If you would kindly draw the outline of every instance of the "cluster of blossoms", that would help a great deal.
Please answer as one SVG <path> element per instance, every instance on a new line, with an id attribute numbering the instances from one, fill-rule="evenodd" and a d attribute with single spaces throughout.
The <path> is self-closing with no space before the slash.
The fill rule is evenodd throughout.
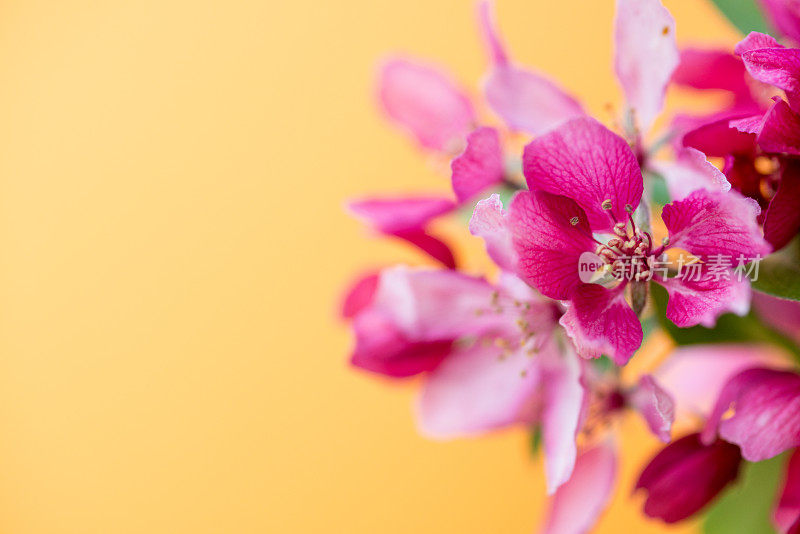
<path id="1" fill-rule="evenodd" d="M 759 262 L 789 248 L 800 230 L 800 47 L 800 5 L 794 0 L 762 0 L 783 40 L 752 32 L 731 51 L 677 47 L 674 19 L 658 0 L 617 0 L 614 67 L 626 100 L 625 112 L 609 128 L 587 115 L 581 103 L 547 78 L 512 61 L 497 31 L 488 2 L 479 6 L 478 19 L 491 63 L 482 88 L 486 103 L 503 127 L 479 118 L 469 97 L 447 74 L 422 62 L 394 57 L 380 70 L 378 95 L 384 112 L 425 150 L 450 161 L 452 194 L 369 198 L 351 202 L 348 210 L 376 232 L 412 244 L 439 264 L 438 268 L 394 266 L 364 275 L 349 289 L 341 309 L 356 336 L 350 363 L 361 369 L 394 378 L 424 375 L 416 413 L 420 430 L 429 437 L 444 438 L 472 435 L 510 426 L 524 426 L 542 437 L 548 494 L 552 495 L 544 532 L 573 533 L 589 531 L 606 506 L 616 484 L 617 422 L 626 411 L 638 413 L 656 438 L 666 444 L 643 469 L 635 487 L 647 493 L 643 512 L 668 522 L 683 521 L 703 509 L 736 479 L 743 461 L 758 462 L 800 447 L 800 374 L 787 351 L 760 344 L 720 343 L 714 326 L 723 314 L 749 318 L 800 352 L 800 304 L 753 291 Z M 449 244 L 431 232 L 433 220 L 470 209 L 469 233 L 481 239 L 495 267 L 487 279 L 462 272 Z M 658 366 L 632 380 L 619 373 L 642 345 L 648 320 L 671 332 L 694 327 L 703 333 L 701 343 L 678 346 Z M 730 93 L 729 104 L 706 116 L 678 115 L 649 143 L 669 85 Z M 800 532 L 800 455 L 797 451 L 788 462 L 773 520 L 780 532 Z M 682 418 L 689 433 L 673 437 L 672 426 Z M 520 160 L 513 146 L 519 138 L 526 142 Z M 656 304 L 655 293 L 667 293 L 665 306 Z"/>

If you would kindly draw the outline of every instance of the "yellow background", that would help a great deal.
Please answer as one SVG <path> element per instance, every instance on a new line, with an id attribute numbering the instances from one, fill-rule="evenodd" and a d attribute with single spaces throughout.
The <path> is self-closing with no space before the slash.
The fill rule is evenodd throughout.
<path id="1" fill-rule="evenodd" d="M 414 384 L 397 386 L 347 368 L 350 339 L 333 314 L 342 283 L 363 267 L 397 261 L 419 263 L 423 258 L 399 245 L 372 240 L 340 210 L 344 198 L 369 191 L 444 190 L 446 182 L 406 139 L 388 127 L 375 110 L 371 89 L 374 62 L 388 51 L 409 51 L 450 65 L 457 77 L 474 88 L 486 61 L 476 35 L 472 2 L 462 0 L 228 1 L 193 0 L 5 0 L 0 3 L 0 523 L 1 533 L 289 533 L 529 532 L 541 519 L 544 489 L 540 463 L 528 458 L 524 432 L 508 432 L 481 439 L 437 444 L 417 437 L 410 413 Z M 516 58 L 551 73 L 605 120 L 604 103 L 620 101 L 610 69 L 612 2 L 593 0 L 498 0 L 499 21 Z M 634 422 L 626 423 L 623 470 L 617 499 L 598 530 L 611 533 L 623 521 L 639 532 L 658 532 L 660 524 L 639 519 L 638 500 L 629 498 L 633 473 L 658 445 Z M 703 1 L 668 0 L 683 41 L 735 43 L 736 35 Z"/>

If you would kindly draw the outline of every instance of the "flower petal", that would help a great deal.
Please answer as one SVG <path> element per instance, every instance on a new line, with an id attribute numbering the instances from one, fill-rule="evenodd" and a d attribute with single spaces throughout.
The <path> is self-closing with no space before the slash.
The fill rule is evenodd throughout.
<path id="1" fill-rule="evenodd" d="M 530 406 L 541 382 L 536 358 L 531 358 L 525 346 L 510 353 L 504 353 L 502 349 L 490 344 L 476 343 L 467 348 L 458 349 L 430 374 L 423 388 L 418 407 L 418 423 L 422 434 L 440 439 L 481 433 L 528 419 Z"/>
<path id="2" fill-rule="evenodd" d="M 703 153 L 693 148 L 685 148 L 676 155 L 674 162 L 653 162 L 651 167 L 664 177 L 670 196 L 675 201 L 686 197 L 692 192 L 698 189 L 704 189 L 712 191 L 729 191 L 731 187 L 724 174 L 706 159 Z"/>
<path id="3" fill-rule="evenodd" d="M 669 232 L 669 246 L 684 249 L 703 259 L 713 255 L 729 256 L 734 263 L 740 255 L 752 259 L 758 255 L 765 256 L 772 250 L 769 244 L 763 239 L 756 220 L 759 210 L 756 203 L 733 192 L 726 193 L 717 191 L 696 190 L 684 199 L 670 203 L 663 208 L 662 218 Z"/>
<path id="4" fill-rule="evenodd" d="M 779 352 L 768 346 L 761 346 L 734 344 L 703 344 L 685 346 L 676 348 L 665 362 L 656 370 L 655 375 L 659 382 L 675 399 L 679 416 L 700 416 L 704 418 L 710 414 L 722 388 L 731 377 L 748 368 L 767 365 L 788 365 Z"/>
<path id="5" fill-rule="evenodd" d="M 579 432 L 587 399 L 585 389 L 581 381 L 581 362 L 571 350 L 561 354 L 556 350 L 552 350 L 537 356 L 541 363 L 542 383 L 544 394 L 544 403 L 542 415 L 542 430 L 545 455 L 545 470 L 548 494 L 552 494 L 556 489 L 569 480 L 573 472 L 577 454 L 576 437 Z"/>
<path id="6" fill-rule="evenodd" d="M 800 518 L 800 450 L 795 450 L 787 463 L 782 488 L 773 517 L 774 524 L 778 527 L 779 532 L 785 533 L 789 531 L 792 527 Z"/>
<path id="7" fill-rule="evenodd" d="M 659 518 L 668 523 L 673 523 L 687 518 L 695 514 L 718 495 L 720 491 L 737 478 L 741 459 L 737 446 L 718 440 L 708 445 L 701 443 L 698 434 L 691 434 L 669 444 L 656 455 L 642 472 L 635 489 L 645 489 L 648 494 L 644 507 L 645 514 L 650 517 Z"/>
<path id="8" fill-rule="evenodd" d="M 636 209 L 641 199 L 643 187 L 643 178 L 636 158 L 627 142 L 592 118 L 573 119 L 556 130 L 537 138 L 525 147 L 523 159 L 524 174 L 531 190 L 540 190 L 574 199 L 587 214 L 590 226 L 595 232 L 610 229 L 614 224 L 609 212 L 619 220 L 627 220 L 626 204 Z M 611 210 L 603 210 L 602 203 L 610 199 L 612 206 Z"/>
<path id="9" fill-rule="evenodd" d="M 421 229 L 416 230 L 410 230 L 394 233 L 393 236 L 403 240 L 415 246 L 449 269 L 456 269 L 456 260 L 450 247 L 445 242 Z"/>
<path id="10" fill-rule="evenodd" d="M 683 146 L 695 148 L 710 157 L 721 157 L 736 154 L 750 155 L 756 152 L 756 137 L 754 133 L 746 133 L 731 125 L 732 120 L 750 118 L 750 114 L 737 117 L 726 117 L 699 127 L 686 133 L 682 140 Z"/>
<path id="11" fill-rule="evenodd" d="M 367 224 L 384 233 L 390 234 L 418 229 L 423 227 L 433 219 L 449 212 L 455 208 L 455 203 L 447 198 L 431 196 L 420 196 L 418 197 L 377 198 L 367 198 L 350 202 L 348 206 L 352 214 Z"/>
<path id="12" fill-rule="evenodd" d="M 765 152 L 776 153 L 783 153 L 796 156 L 800 154 L 800 115 L 794 112 L 785 101 L 778 99 L 764 116 L 757 140 L 759 145 Z"/>
<path id="13" fill-rule="evenodd" d="M 452 79 L 437 68 L 412 60 L 396 58 L 387 61 L 381 68 L 378 81 L 378 96 L 383 109 L 390 118 L 411 133 L 423 147 L 440 151 L 448 151 L 469 132 L 475 120 L 475 115 L 470 101 L 465 92 Z"/>
<path id="14" fill-rule="evenodd" d="M 800 90 L 800 49 L 782 48 L 765 48 L 746 51 L 741 56 L 748 71 L 753 78 L 760 81 L 784 90 L 791 102 Z"/>
<path id="15" fill-rule="evenodd" d="M 718 317 L 724 313 L 731 312 L 743 317 L 749 311 L 751 292 L 748 280 L 729 273 L 718 276 L 703 268 L 696 278 L 691 275 L 679 278 L 660 279 L 656 281 L 666 288 L 669 294 L 666 315 L 674 324 L 682 328 L 700 325 L 711 328 L 715 325 Z"/>
<path id="16" fill-rule="evenodd" d="M 764 221 L 764 234 L 767 241 L 777 250 L 782 248 L 792 240 L 800 231 L 800 180 L 800 161 L 787 159 L 782 162 L 781 179 L 778 188 L 767 209 Z"/>
<path id="17" fill-rule="evenodd" d="M 604 354 L 611 358 L 617 365 L 624 365 L 640 346 L 643 338 L 643 331 L 637 316 L 625 300 L 623 291 L 618 289 L 610 290 L 596 284 L 582 284 L 574 292 L 568 305 L 567 312 L 561 317 L 560 322 L 575 345 L 580 356 L 587 358 L 597 358 Z"/>
<path id="18" fill-rule="evenodd" d="M 606 507 L 613 493 L 617 467 L 616 454 L 612 444 L 602 443 L 585 451 L 578 457 L 573 474 L 569 481 L 560 487 L 552 499 L 543 532 L 547 534 L 582 534 L 590 531 Z"/>
<path id="19" fill-rule="evenodd" d="M 617 0 L 617 9 L 615 25 L 615 70 L 624 90 L 628 105 L 635 113 L 641 131 L 648 131 L 663 106 L 667 86 L 674 71 L 679 63 L 679 54 L 675 38 L 675 21 L 659 0 Z"/>
<path id="20" fill-rule="evenodd" d="M 754 50 L 768 48 L 784 48 L 772 36 L 758 32 L 750 32 L 746 37 L 735 46 L 734 52 L 737 56 L 741 56 L 745 53 Z"/>
<path id="21" fill-rule="evenodd" d="M 675 404 L 672 396 L 659 385 L 651 375 L 643 375 L 640 379 L 637 388 L 629 395 L 629 400 L 632 405 L 644 418 L 650 430 L 662 441 L 666 443 L 670 441 L 672 425 L 675 419 Z"/>
<path id="22" fill-rule="evenodd" d="M 485 190 L 502 182 L 504 177 L 504 170 L 503 155 L 497 130 L 487 127 L 481 127 L 470 134 L 467 139 L 467 144 L 463 153 L 453 160 L 451 164 L 453 189 L 459 202 L 463 203 L 468 201 Z"/>
<path id="23" fill-rule="evenodd" d="M 744 459 L 756 462 L 773 457 L 784 451 L 800 445 L 800 376 L 795 373 L 762 368 L 744 370 L 727 382 L 720 394 L 714 409 L 703 431 L 702 438 L 705 443 L 710 443 L 718 432 L 721 438 L 740 446 Z M 733 415 L 726 419 L 722 417 L 734 405 Z"/>
<path id="24" fill-rule="evenodd" d="M 796 42 L 800 42 L 800 4 L 795 0 L 758 0 L 765 14 L 769 17 L 770 22 L 780 33 L 789 37 Z"/>
<path id="25" fill-rule="evenodd" d="M 355 316 L 369 305 L 372 301 L 378 285 L 379 274 L 375 272 L 370 272 L 361 276 L 350 285 L 342 301 L 340 314 L 342 318 L 349 319 Z"/>
<path id="26" fill-rule="evenodd" d="M 733 93 L 735 104 L 741 104 L 755 105 L 754 100 L 747 82 L 748 75 L 742 61 L 727 50 L 717 49 L 684 48 L 680 52 L 680 62 L 672 77 L 672 81 L 677 84 L 703 90 L 714 89 L 721 89 Z"/>
<path id="27" fill-rule="evenodd" d="M 502 269 L 512 273 L 516 272 L 518 259 L 513 245 L 511 232 L 508 221 L 508 212 L 505 210 L 498 194 L 492 194 L 491 196 L 478 202 L 469 223 L 470 233 L 481 238 L 485 241 L 487 253 L 496 264 Z"/>
<path id="28" fill-rule="evenodd" d="M 542 192 L 524 191 L 516 194 L 511 203 L 509 217 L 513 246 L 519 259 L 518 268 L 520 277 L 535 287 L 544 295 L 557 300 L 567 299 L 573 290 L 580 282 L 578 271 L 578 264 L 581 253 L 595 249 L 586 216 L 581 208 L 571 199 Z M 577 224 L 570 223 L 577 218 Z"/>
<path id="29" fill-rule="evenodd" d="M 479 7 L 479 17 L 493 62 L 492 66 L 484 82 L 484 90 L 487 101 L 492 110 L 506 122 L 510 129 L 538 135 L 558 126 L 568 120 L 585 114 L 580 103 L 552 82 L 540 74 L 516 66 L 510 62 L 492 22 L 489 2 L 482 2 Z"/>

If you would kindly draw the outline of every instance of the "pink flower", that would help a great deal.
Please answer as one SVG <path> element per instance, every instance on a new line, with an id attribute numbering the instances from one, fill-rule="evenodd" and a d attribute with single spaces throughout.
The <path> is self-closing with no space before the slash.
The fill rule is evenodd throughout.
<path id="1" fill-rule="evenodd" d="M 690 434 L 669 444 L 656 455 L 642 472 L 636 484 L 636 489 L 643 489 L 648 493 L 644 508 L 645 515 L 671 523 L 683 520 L 695 514 L 718 495 L 721 490 L 736 479 L 741 461 L 738 447 L 720 440 L 705 444 L 699 438 L 699 434 Z"/>
<path id="2" fill-rule="evenodd" d="M 753 368 L 741 372 L 729 380 L 720 393 L 713 411 L 707 422 L 701 437 L 706 444 L 712 442 L 717 434 L 723 439 L 740 446 L 743 457 L 750 461 L 759 461 L 770 458 L 784 451 L 800 445 L 800 376 L 793 372 L 762 368 Z M 727 417 L 727 412 L 734 406 L 733 414 Z"/>
<path id="3" fill-rule="evenodd" d="M 518 193 L 512 202 L 510 213 L 514 247 L 519 257 L 519 274 L 547 297 L 568 302 L 568 311 L 560 321 L 583 357 L 597 357 L 604 352 L 620 365 L 628 361 L 642 341 L 642 329 L 636 314 L 625 299 L 625 289 L 652 279 L 665 287 L 670 295 L 667 316 L 680 327 L 714 323 L 718 315 L 729 310 L 745 314 L 749 304 L 748 284 L 713 275 L 704 268 L 696 279 L 665 276 L 651 268 L 666 246 L 656 246 L 649 232 L 637 227 L 631 214 L 641 201 L 643 185 L 641 172 L 635 156 L 626 142 L 593 119 L 573 119 L 557 130 L 536 139 L 525 148 L 524 171 L 531 191 Z M 661 215 L 669 232 L 669 246 L 685 250 L 704 261 L 714 255 L 731 257 L 764 255 L 770 250 L 759 234 L 753 208 L 745 200 L 729 194 L 697 190 L 685 199 L 666 205 Z M 595 254 L 616 275 L 626 268 L 632 271 L 613 289 L 581 281 L 578 267 L 581 256 L 586 252 Z M 614 234 L 613 238 L 605 243 L 598 241 L 594 233 Z M 642 259 L 625 263 L 625 259 L 634 256 Z"/>
<path id="4" fill-rule="evenodd" d="M 787 534 L 796 534 L 800 532 L 800 450 L 796 449 L 792 454 L 786 466 L 784 478 L 782 486 L 774 512 L 773 521 L 780 533 Z"/>
<path id="5" fill-rule="evenodd" d="M 758 0 L 762 8 L 772 24 L 778 31 L 796 42 L 800 42 L 800 3 L 796 0 Z"/>

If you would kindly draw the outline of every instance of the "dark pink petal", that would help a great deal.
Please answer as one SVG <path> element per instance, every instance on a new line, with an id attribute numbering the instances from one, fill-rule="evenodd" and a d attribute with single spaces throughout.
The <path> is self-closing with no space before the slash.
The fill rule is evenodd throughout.
<path id="1" fill-rule="evenodd" d="M 583 534 L 591 530 L 611 499 L 616 476 L 617 465 L 614 447 L 609 443 L 602 443 L 593 448 L 585 451 L 577 459 L 573 473 L 569 481 L 560 487 L 552 499 L 543 531 L 546 534 Z"/>
<path id="2" fill-rule="evenodd" d="M 778 99 L 764 117 L 758 139 L 758 144 L 765 152 L 776 153 L 783 153 L 796 156 L 800 154 L 800 115 L 794 112 L 785 101 Z"/>
<path id="3" fill-rule="evenodd" d="M 792 454 L 787 464 L 782 488 L 773 517 L 774 524 L 778 527 L 779 532 L 785 533 L 789 531 L 792 527 L 800 518 L 800 449 L 796 449 Z"/>
<path id="4" fill-rule="evenodd" d="M 392 235 L 405 241 L 415 246 L 449 269 L 456 269 L 456 261 L 450 246 L 438 238 L 431 235 L 425 231 L 420 229 L 393 233 Z"/>
<path id="5" fill-rule="evenodd" d="M 348 289 L 343 299 L 341 307 L 341 317 L 348 319 L 352 318 L 369 305 L 372 301 L 378 285 L 379 275 L 375 272 L 371 272 L 361 276 L 356 280 L 352 284 Z"/>
<path id="6" fill-rule="evenodd" d="M 736 102 L 753 104 L 753 98 L 748 85 L 746 70 L 742 61 L 727 50 L 687 48 L 680 51 L 680 62 L 672 77 L 672 81 L 677 84 L 703 90 L 714 89 L 726 90 L 732 93 Z"/>
<path id="7" fill-rule="evenodd" d="M 785 48 L 769 35 L 758 32 L 750 32 L 746 37 L 735 46 L 734 53 L 738 56 L 740 56 L 747 52 L 754 50 L 768 48 Z"/>
<path id="8" fill-rule="evenodd" d="M 418 423 L 422 432 L 430 437 L 443 438 L 477 434 L 519 422 L 524 419 L 539 387 L 541 377 L 537 367 L 537 359 L 529 356 L 525 347 L 508 353 L 493 345 L 478 342 L 469 347 L 458 349 L 430 374 L 423 388 L 418 407 Z"/>
<path id="9" fill-rule="evenodd" d="M 453 160 L 451 164 L 453 189 L 460 203 L 464 203 L 488 189 L 502 182 L 504 177 L 504 168 L 503 155 L 497 130 L 487 127 L 481 127 L 470 134 L 467 139 L 467 144 L 463 153 Z"/>
<path id="10" fill-rule="evenodd" d="M 405 377 L 435 369 L 451 350 L 452 341 L 446 340 L 427 342 L 414 342 L 408 339 L 396 326 L 390 317 L 376 310 L 368 309 L 354 317 L 353 326 L 356 337 L 356 344 L 351 359 L 351 364 L 362 369 L 392 377 Z"/>
<path id="11" fill-rule="evenodd" d="M 679 62 L 679 55 L 675 38 L 675 21 L 659 0 L 617 0 L 617 9 L 615 25 L 615 67 L 617 76 L 623 88 L 628 106 L 634 111 L 639 127 L 644 131 L 648 131 L 663 105 L 666 89 L 672 75 Z"/>
<path id="12" fill-rule="evenodd" d="M 793 94 L 800 90 L 800 49 L 780 48 L 763 48 L 744 52 L 742 56 L 745 66 L 753 78 Z"/>
<path id="13" fill-rule="evenodd" d="M 691 147 L 696 149 L 710 157 L 721 157 L 733 154 L 754 154 L 756 147 L 756 134 L 743 132 L 730 124 L 732 120 L 752 117 L 749 114 L 734 118 L 728 117 L 706 124 L 688 132 L 684 136 L 682 142 L 685 147 Z"/>
<path id="14" fill-rule="evenodd" d="M 576 437 L 579 432 L 587 399 L 585 388 L 581 382 L 581 363 L 572 351 L 549 350 L 547 353 L 536 355 L 541 363 L 542 385 L 544 396 L 544 405 L 542 411 L 542 434 L 545 457 L 545 470 L 548 494 L 552 494 L 558 488 L 569 480 L 574 468 L 577 454 Z"/>
<path id="15" fill-rule="evenodd" d="M 666 443 L 670 442 L 671 429 L 675 419 L 675 403 L 671 395 L 660 386 L 651 375 L 642 375 L 636 388 L 629 396 L 629 402 L 644 418 L 650 430 L 661 440 Z"/>
<path id="16" fill-rule="evenodd" d="M 795 41 L 800 43 L 800 4 L 795 0 L 758 0 L 762 8 L 769 18 L 771 23 L 780 33 L 789 37 Z"/>
<path id="17" fill-rule="evenodd" d="M 669 246 L 686 250 L 703 259 L 713 255 L 730 256 L 730 261 L 735 263 L 740 254 L 750 259 L 759 255 L 766 256 L 772 248 L 764 240 L 759 229 L 756 218 L 760 210 L 755 202 L 731 191 L 727 193 L 716 191 L 696 190 L 684 199 L 673 202 L 663 207 L 662 218 L 669 232 Z"/>
<path id="18" fill-rule="evenodd" d="M 470 130 L 475 120 L 474 111 L 465 91 L 461 88 L 448 76 L 436 68 L 419 62 L 403 59 L 391 59 L 382 66 L 378 81 L 378 93 L 381 105 L 388 116 L 415 137 L 422 146 L 439 151 L 450 151 Z"/>
<path id="19" fill-rule="evenodd" d="M 737 478 L 741 459 L 737 446 L 718 440 L 708 445 L 701 443 L 698 434 L 691 434 L 669 444 L 656 455 L 642 472 L 635 489 L 645 489 L 648 495 L 644 507 L 645 514 L 650 517 L 659 518 L 668 523 L 673 523 L 687 518 L 695 514 L 716 497 L 722 489 Z"/>
<path id="20" fill-rule="evenodd" d="M 530 190 L 540 190 L 574 199 L 583 209 L 589 218 L 590 227 L 595 231 L 607 230 L 613 226 L 612 214 L 620 221 L 627 220 L 626 204 L 636 209 L 641 199 L 643 187 L 643 178 L 636 158 L 627 142 L 592 118 L 573 119 L 556 130 L 537 138 L 525 147 L 523 159 L 523 168 Z M 603 210 L 602 203 L 610 199 L 613 208 L 609 211 Z"/>
<path id="21" fill-rule="evenodd" d="M 792 240 L 800 231 L 800 161 L 787 159 L 782 163 L 781 178 L 778 188 L 767 209 L 764 221 L 764 234 L 767 241 L 777 250 L 782 248 Z"/>
<path id="22" fill-rule="evenodd" d="M 512 200 L 509 212 L 509 224 L 512 231 L 512 242 L 519 261 L 518 268 L 519 275 L 546 296 L 559 300 L 567 299 L 580 282 L 578 267 L 580 255 L 586 251 L 593 251 L 596 247 L 592 239 L 586 215 L 580 207 L 572 200 L 540 191 L 536 192 L 524 191 L 517 194 Z"/>
<path id="23" fill-rule="evenodd" d="M 699 324 L 710 328 L 714 326 L 718 317 L 724 313 L 731 312 L 741 316 L 746 315 L 749 310 L 751 292 L 749 282 L 746 278 L 738 279 L 737 275 L 731 274 L 729 278 L 717 277 L 704 269 L 696 281 L 693 276 L 677 278 L 661 279 L 656 281 L 666 288 L 669 294 L 666 315 L 673 323 L 682 328 L 694 326 Z"/>
<path id="24" fill-rule="evenodd" d="M 428 196 L 420 197 L 378 198 L 369 198 L 351 202 L 348 207 L 353 215 L 377 230 L 389 234 L 420 229 L 433 219 L 449 212 L 455 208 L 455 203 L 447 198 Z"/>
<path id="25" fill-rule="evenodd" d="M 745 370 L 729 380 L 721 392 L 714 409 L 705 426 L 702 437 L 704 442 L 710 443 L 718 432 L 722 439 L 740 446 L 744 459 L 756 462 L 771 458 L 784 451 L 800 445 L 800 376 L 794 373 L 761 368 Z M 733 413 L 729 418 L 722 418 L 733 406 Z"/>
<path id="26" fill-rule="evenodd" d="M 516 272 L 518 258 L 513 246 L 511 231 L 508 221 L 508 212 L 505 210 L 498 194 L 492 194 L 489 198 L 478 201 L 469 224 L 469 229 L 472 234 L 481 238 L 485 241 L 487 253 L 500 268 L 512 273 Z"/>
<path id="27" fill-rule="evenodd" d="M 724 174 L 706 159 L 703 153 L 693 148 L 685 148 L 676 154 L 675 161 L 667 162 L 652 162 L 653 169 L 664 177 L 671 199 L 676 200 L 685 198 L 692 192 L 698 189 L 704 189 L 712 191 L 728 191 L 731 187 Z"/>
<path id="28" fill-rule="evenodd" d="M 623 291 L 616 289 L 610 290 L 596 284 L 582 284 L 574 292 L 569 303 L 567 312 L 560 318 L 560 323 L 574 343 L 579 354 L 585 358 L 597 358 L 604 354 L 611 358 L 617 365 L 625 365 L 641 344 L 643 337 L 643 332 L 637 316 L 625 300 Z"/>
<path id="29" fill-rule="evenodd" d="M 768 365 L 772 366 L 781 365 L 786 366 L 787 362 L 777 350 L 764 346 L 752 346 L 736 344 L 703 344 L 678 347 L 670 356 L 655 372 L 655 376 L 663 387 L 674 396 L 680 417 L 686 416 L 706 418 L 711 412 L 719 394 L 725 384 L 731 377 L 748 368 Z"/>
<path id="30" fill-rule="evenodd" d="M 582 107 L 576 100 L 548 79 L 532 71 L 517 67 L 509 60 L 492 22 L 489 2 L 483 2 L 480 6 L 479 17 L 493 63 L 484 83 L 484 90 L 487 101 L 492 110 L 505 121 L 509 128 L 531 134 L 538 135 L 555 127 L 572 118 L 584 115 Z"/>

